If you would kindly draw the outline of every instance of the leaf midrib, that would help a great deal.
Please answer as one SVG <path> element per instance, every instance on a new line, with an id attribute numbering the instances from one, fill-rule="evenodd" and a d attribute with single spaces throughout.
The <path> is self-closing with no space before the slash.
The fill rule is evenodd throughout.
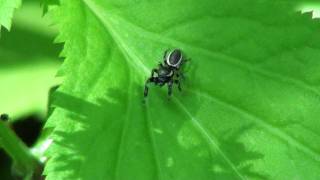
<path id="1" fill-rule="evenodd" d="M 128 102 L 126 110 L 126 116 L 124 122 L 123 128 L 121 133 L 121 137 L 118 148 L 117 158 L 115 164 L 115 175 L 114 179 L 117 180 L 119 179 L 119 164 L 121 160 L 121 157 L 123 153 L 122 148 L 123 150 L 122 146 L 124 142 L 128 126 L 129 121 L 130 113 L 129 114 L 131 107 L 132 109 L 131 97 L 132 99 L 132 93 L 130 93 L 132 89 L 132 85 L 131 72 L 129 69 L 129 77 L 128 82 L 129 80 L 128 91 L 128 95 L 127 102 Z"/>
<path id="2" fill-rule="evenodd" d="M 215 138 L 212 138 L 205 128 L 203 126 L 198 119 L 194 118 L 190 112 L 188 110 L 177 98 L 173 97 L 176 102 L 180 107 L 187 115 L 190 119 L 192 123 L 193 126 L 200 132 L 203 137 L 208 143 L 211 148 L 214 148 L 210 150 L 214 151 L 214 149 L 216 149 L 226 162 L 232 169 L 240 179 L 244 180 L 245 179 L 241 173 L 240 173 L 235 165 L 231 160 L 222 150 L 216 142 Z"/>

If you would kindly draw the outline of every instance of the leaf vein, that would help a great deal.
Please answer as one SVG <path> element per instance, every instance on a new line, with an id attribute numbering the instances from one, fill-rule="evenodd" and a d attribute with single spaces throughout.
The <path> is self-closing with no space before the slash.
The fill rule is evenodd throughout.
<path id="1" fill-rule="evenodd" d="M 174 98 L 176 102 L 180 107 L 187 115 L 190 119 L 192 123 L 192 124 L 202 135 L 207 141 L 211 147 L 217 150 L 219 150 L 218 151 L 222 157 L 232 169 L 237 175 L 240 179 L 245 180 L 244 176 L 239 172 L 236 166 L 231 160 L 222 150 L 212 137 L 213 135 L 210 136 L 209 132 L 206 130 L 202 124 L 200 124 L 199 120 L 198 120 L 192 116 L 192 115 L 188 110 L 177 98 L 173 97 Z"/>
<path id="2" fill-rule="evenodd" d="M 320 153 L 314 150 L 308 146 L 304 144 L 298 140 L 292 137 L 278 128 L 277 128 L 266 122 L 257 116 L 237 106 L 231 104 L 218 98 L 203 92 L 199 92 L 194 90 L 185 90 L 200 96 L 204 97 L 227 108 L 244 116 L 253 121 L 257 125 L 265 129 L 270 133 L 284 141 L 287 142 L 301 151 L 309 155 L 315 159 L 316 161 L 320 161 Z"/>
<path id="3" fill-rule="evenodd" d="M 123 153 L 122 148 L 125 138 L 129 123 L 130 113 L 130 109 L 132 108 L 131 97 L 132 99 L 132 94 L 130 93 L 132 88 L 131 73 L 129 69 L 128 75 L 129 73 L 129 78 L 128 93 L 127 102 L 128 102 L 126 110 L 126 116 L 124 122 L 124 123 L 121 134 L 120 141 L 118 147 L 117 154 L 117 158 L 115 164 L 115 175 L 114 179 L 116 180 L 119 179 L 119 166 L 121 159 L 121 157 Z"/>

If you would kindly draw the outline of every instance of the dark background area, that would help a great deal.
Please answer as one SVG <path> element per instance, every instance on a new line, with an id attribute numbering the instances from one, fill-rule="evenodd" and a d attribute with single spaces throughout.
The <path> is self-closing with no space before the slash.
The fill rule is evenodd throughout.
<path id="1" fill-rule="evenodd" d="M 11 127 L 22 141 L 29 147 L 31 147 L 35 143 L 37 139 L 40 135 L 41 130 L 43 126 L 44 121 L 34 116 L 30 116 L 23 118 L 19 119 L 12 124 L 11 123 Z M 17 179 L 12 176 L 11 170 L 12 162 L 9 156 L 5 153 L 3 149 L 0 149 L 0 179 L 2 180 L 6 180 Z"/>

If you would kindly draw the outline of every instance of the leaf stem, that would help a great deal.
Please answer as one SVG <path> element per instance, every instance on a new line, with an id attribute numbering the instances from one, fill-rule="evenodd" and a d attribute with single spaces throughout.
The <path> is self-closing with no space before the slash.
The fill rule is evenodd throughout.
<path id="1" fill-rule="evenodd" d="M 0 145 L 9 155 L 14 161 L 17 172 L 18 173 L 25 177 L 29 177 L 33 176 L 35 170 L 39 167 L 40 163 L 31 153 L 27 146 L 20 140 L 17 136 L 9 127 L 8 123 L 3 120 L 0 120 Z M 29 178 L 24 178 L 27 179 Z"/>

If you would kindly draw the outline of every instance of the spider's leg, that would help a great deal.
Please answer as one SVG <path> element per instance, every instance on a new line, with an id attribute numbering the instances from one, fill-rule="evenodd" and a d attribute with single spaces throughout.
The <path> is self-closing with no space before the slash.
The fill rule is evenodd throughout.
<path id="1" fill-rule="evenodd" d="M 168 83 L 168 96 L 170 97 L 172 94 L 173 84 L 173 80 L 170 80 Z"/>
<path id="2" fill-rule="evenodd" d="M 156 79 L 154 77 L 150 77 L 146 82 L 145 84 L 144 93 L 144 97 L 147 97 L 149 89 L 148 84 L 153 82 L 156 83 Z"/>
<path id="3" fill-rule="evenodd" d="M 184 80 L 185 78 L 184 74 L 182 73 L 184 72 L 177 72 L 176 77 L 180 80 Z"/>
<path id="4" fill-rule="evenodd" d="M 180 80 L 174 80 L 174 84 L 175 82 L 178 86 L 178 90 L 181 91 L 182 91 L 181 84 Z"/>
<path id="5" fill-rule="evenodd" d="M 158 73 L 158 70 L 156 69 L 152 69 L 151 73 L 151 77 L 149 78 L 148 79 L 145 84 L 144 93 L 144 97 L 147 97 L 149 89 L 148 85 L 149 83 L 154 82 L 156 84 L 157 83 L 156 78 L 155 76 L 154 78 L 155 73 Z"/>
<path id="6" fill-rule="evenodd" d="M 155 69 L 152 69 L 151 73 L 151 77 L 154 77 L 154 74 L 159 72 L 158 71 L 158 70 L 154 68 Z"/>
<path id="7" fill-rule="evenodd" d="M 191 61 L 191 58 L 186 58 L 188 59 L 183 59 L 182 62 L 183 63 Z"/>
<path id="8" fill-rule="evenodd" d="M 190 67 L 191 66 L 185 65 L 184 64 L 189 62 L 190 60 L 191 62 L 191 58 L 187 58 L 189 59 L 183 59 L 181 63 L 181 66 L 187 66 L 181 69 L 182 70 L 185 72 L 189 71 Z"/>
<path id="9" fill-rule="evenodd" d="M 162 87 L 166 84 L 163 82 L 158 82 L 157 86 L 158 84 L 161 88 Z"/>

